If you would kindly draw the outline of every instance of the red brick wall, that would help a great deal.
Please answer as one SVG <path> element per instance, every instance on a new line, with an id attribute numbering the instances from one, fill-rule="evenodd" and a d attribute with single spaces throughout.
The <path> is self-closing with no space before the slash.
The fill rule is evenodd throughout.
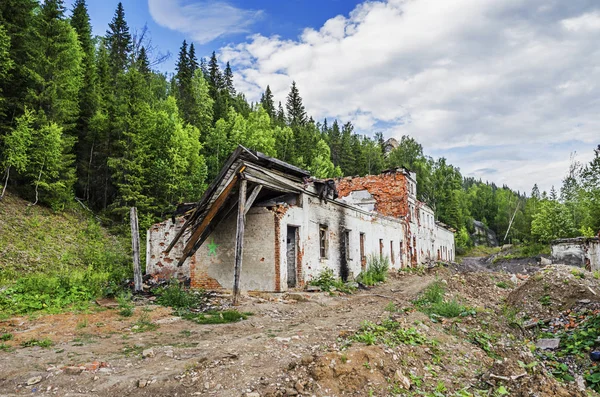
<path id="1" fill-rule="evenodd" d="M 376 201 L 375 210 L 383 215 L 395 217 L 407 216 L 409 211 L 408 204 L 408 189 L 406 176 L 400 172 L 391 172 L 383 174 L 360 177 L 350 177 L 342 178 L 336 181 L 337 190 L 340 198 L 348 196 L 353 191 L 362 190 L 366 190 L 373 196 Z"/>
<path id="2" fill-rule="evenodd" d="M 221 289 L 222 287 L 219 282 L 215 279 L 209 276 L 207 272 L 196 267 L 196 257 L 197 256 L 193 255 L 190 260 L 191 288 L 200 288 L 204 289 L 211 290 Z"/>

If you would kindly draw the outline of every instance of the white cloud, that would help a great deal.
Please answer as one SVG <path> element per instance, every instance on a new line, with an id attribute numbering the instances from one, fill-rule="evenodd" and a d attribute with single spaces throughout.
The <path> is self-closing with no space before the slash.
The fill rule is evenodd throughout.
<path id="1" fill-rule="evenodd" d="M 446 156 L 465 171 L 481 170 L 483 179 L 507 181 L 516 188 L 529 191 L 535 181 L 558 185 L 564 173 L 556 172 L 569 157 L 569 149 L 574 147 L 584 155 L 599 143 L 600 53 L 597 44 L 597 32 L 600 27 L 600 7 L 587 0 L 554 1 L 540 0 L 390 0 L 364 2 L 346 16 L 334 16 L 319 29 L 308 28 L 296 39 L 255 35 L 246 42 L 221 49 L 221 60 L 231 62 L 236 70 L 237 85 L 248 94 L 249 99 L 256 101 L 268 83 L 278 100 L 284 101 L 292 80 L 296 81 L 308 112 L 316 119 L 337 117 L 345 121 L 353 121 L 361 133 L 375 132 L 378 125 L 390 126 L 383 131 L 386 136 L 412 135 L 424 145 L 426 152 Z M 500 146 L 507 148 L 507 158 L 494 161 L 453 156 L 453 149 L 476 152 Z M 528 154 L 526 160 L 514 162 L 512 156 L 522 150 Z"/>
<path id="2" fill-rule="evenodd" d="M 160 25 L 183 33 L 190 36 L 193 40 L 201 44 L 207 43 L 219 37 L 232 34 L 245 33 L 249 31 L 249 27 L 262 17 L 262 11 L 240 9 L 224 1 L 196 1 L 192 2 L 183 0 L 148 0 L 149 11 L 154 21 Z"/>

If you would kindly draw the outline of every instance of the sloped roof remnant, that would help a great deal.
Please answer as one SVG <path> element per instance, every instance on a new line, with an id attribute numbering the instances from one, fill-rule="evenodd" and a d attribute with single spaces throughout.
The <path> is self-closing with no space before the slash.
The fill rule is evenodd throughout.
<path id="1" fill-rule="evenodd" d="M 289 193 L 302 191 L 305 178 L 309 178 L 311 174 L 307 171 L 256 151 L 251 150 L 239 145 L 226 161 L 219 174 L 210 185 L 180 230 L 166 249 L 167 254 L 184 235 L 189 235 L 182 256 L 179 260 L 179 266 L 197 250 L 218 224 L 228 216 L 236 207 L 238 202 L 237 191 L 237 181 L 241 178 L 261 185 L 273 191 Z"/>

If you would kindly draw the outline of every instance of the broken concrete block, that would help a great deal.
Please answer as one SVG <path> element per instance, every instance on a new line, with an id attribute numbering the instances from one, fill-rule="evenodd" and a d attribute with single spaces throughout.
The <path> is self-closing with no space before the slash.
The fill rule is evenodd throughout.
<path id="1" fill-rule="evenodd" d="M 552 260 L 549 259 L 544 257 L 541 257 L 540 261 L 540 265 L 545 266 L 551 265 L 552 264 Z"/>
<path id="2" fill-rule="evenodd" d="M 27 385 L 30 386 L 38 383 L 42 381 L 42 377 L 40 376 L 34 376 L 36 377 L 29 378 L 27 381 Z"/>
<path id="3" fill-rule="evenodd" d="M 536 347 L 540 349 L 547 350 L 554 350 L 558 348 L 559 347 L 560 339 L 558 338 L 552 338 L 550 339 L 539 339 L 536 343 Z"/>
<path id="4" fill-rule="evenodd" d="M 145 358 L 151 358 L 155 356 L 155 353 L 152 348 L 148 349 L 143 350 L 142 355 Z"/>
<path id="5" fill-rule="evenodd" d="M 320 286 L 309 285 L 306 287 L 306 291 L 309 292 L 321 292 L 322 290 Z"/>

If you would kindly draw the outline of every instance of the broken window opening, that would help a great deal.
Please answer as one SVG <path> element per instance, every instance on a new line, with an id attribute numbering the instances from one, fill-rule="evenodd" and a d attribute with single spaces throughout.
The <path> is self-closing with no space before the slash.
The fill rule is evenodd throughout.
<path id="1" fill-rule="evenodd" d="M 319 228 L 319 237 L 320 253 L 320 257 L 321 259 L 325 259 L 327 258 L 328 250 L 328 227 L 325 225 L 320 225 Z"/>
<path id="2" fill-rule="evenodd" d="M 350 249 L 350 230 L 345 230 L 344 233 L 344 242 L 345 256 L 346 260 L 351 260 Z"/>
<path id="3" fill-rule="evenodd" d="M 380 250 L 380 259 L 383 260 L 383 250 L 384 244 L 383 239 L 380 239 L 379 242 L 380 248 L 379 246 Z"/>
<path id="4" fill-rule="evenodd" d="M 360 233 L 360 254 L 361 266 L 362 270 L 366 270 L 366 264 L 365 245 L 365 233 Z"/>
<path id="5" fill-rule="evenodd" d="M 391 263 L 394 264 L 395 264 L 395 259 L 394 252 L 393 241 L 390 241 L 390 249 Z"/>

